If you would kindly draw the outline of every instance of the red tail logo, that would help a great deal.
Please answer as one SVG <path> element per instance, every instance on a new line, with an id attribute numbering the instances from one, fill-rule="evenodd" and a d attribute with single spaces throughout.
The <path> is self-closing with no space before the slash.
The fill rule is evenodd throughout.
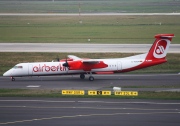
<path id="1" fill-rule="evenodd" d="M 170 41 L 167 39 L 162 39 L 160 40 L 156 43 L 156 44 L 153 55 L 155 58 L 164 58 L 166 56 L 168 48 L 169 48 Z"/>
<path id="2" fill-rule="evenodd" d="M 158 55 L 160 55 L 164 53 L 166 49 L 167 43 L 165 40 L 159 40 L 161 41 L 157 42 L 157 45 L 155 49 L 155 53 Z"/>

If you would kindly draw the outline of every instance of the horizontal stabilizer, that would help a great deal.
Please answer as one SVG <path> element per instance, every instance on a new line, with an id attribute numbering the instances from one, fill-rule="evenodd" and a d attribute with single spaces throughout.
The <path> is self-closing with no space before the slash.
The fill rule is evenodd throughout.
<path id="1" fill-rule="evenodd" d="M 160 39 L 171 39 L 176 36 L 173 35 L 175 34 L 159 34 L 155 35 L 155 38 Z"/>

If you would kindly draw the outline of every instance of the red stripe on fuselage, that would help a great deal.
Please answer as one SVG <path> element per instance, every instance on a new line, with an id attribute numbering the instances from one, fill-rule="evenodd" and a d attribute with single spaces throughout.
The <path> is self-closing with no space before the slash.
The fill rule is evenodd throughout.
<path id="1" fill-rule="evenodd" d="M 148 67 L 160 64 L 167 62 L 167 60 L 165 59 L 158 60 L 160 59 L 156 60 L 154 60 L 150 61 L 146 60 L 141 64 L 137 66 L 131 68 L 120 70 L 122 71 L 116 71 L 119 72 L 127 72 L 136 70 Z"/>

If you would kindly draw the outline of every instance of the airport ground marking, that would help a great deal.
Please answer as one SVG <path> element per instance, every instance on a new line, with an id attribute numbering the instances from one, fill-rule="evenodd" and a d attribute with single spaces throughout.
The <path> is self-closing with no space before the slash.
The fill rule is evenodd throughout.
<path id="1" fill-rule="evenodd" d="M 88 114 L 82 115 L 78 114 L 80 115 L 65 116 L 50 117 L 46 118 L 39 118 L 35 119 L 23 120 L 8 122 L 0 122 L 0 125 L 4 125 L 13 124 L 20 123 L 31 122 L 35 121 L 50 120 L 56 119 L 69 118 L 83 117 L 98 116 L 108 116 L 123 115 L 135 115 L 139 114 L 143 115 L 154 114 L 180 114 L 180 112 L 151 112 L 147 113 L 107 113 L 103 114 L 99 113 L 95 114 Z"/>

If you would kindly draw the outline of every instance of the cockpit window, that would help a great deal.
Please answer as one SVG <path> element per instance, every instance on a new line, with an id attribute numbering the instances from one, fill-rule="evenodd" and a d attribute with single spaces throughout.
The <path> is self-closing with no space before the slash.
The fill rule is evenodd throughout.
<path id="1" fill-rule="evenodd" d="M 12 68 L 17 69 L 23 68 L 23 66 L 15 66 Z"/>

